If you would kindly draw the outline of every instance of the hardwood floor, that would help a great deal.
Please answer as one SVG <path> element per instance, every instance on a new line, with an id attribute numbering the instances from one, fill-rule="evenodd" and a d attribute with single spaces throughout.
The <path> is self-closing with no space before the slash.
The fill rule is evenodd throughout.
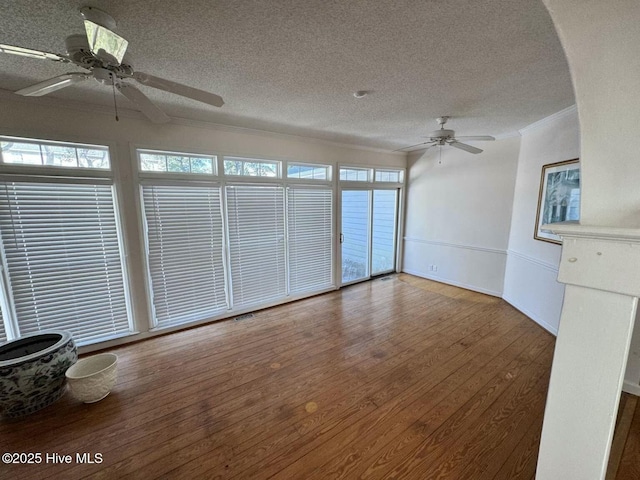
<path id="1" fill-rule="evenodd" d="M 607 480 L 636 480 L 640 479 L 640 406 L 637 397 L 623 392 L 620 404 L 616 427 L 606 479 Z"/>
<path id="2" fill-rule="evenodd" d="M 74 456 L 70 464 L 44 462 L 34 465 L 0 465 L 0 478 L 23 479 L 65 478 L 118 479 L 134 478 L 307 479 L 533 479 L 555 338 L 500 299 L 402 274 L 385 281 L 375 280 L 316 297 L 258 312 L 252 319 L 221 322 L 110 350 L 119 355 L 119 381 L 112 394 L 98 404 L 83 405 L 67 396 L 49 408 L 18 421 L 0 423 L 0 452 L 36 452 Z M 102 454 L 102 463 L 76 464 L 76 453 Z"/>

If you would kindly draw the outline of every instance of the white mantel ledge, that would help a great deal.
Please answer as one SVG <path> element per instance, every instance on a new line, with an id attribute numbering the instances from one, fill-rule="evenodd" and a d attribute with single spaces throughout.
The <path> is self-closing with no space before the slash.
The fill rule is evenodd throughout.
<path id="1" fill-rule="evenodd" d="M 563 245 L 558 278 L 560 282 L 636 297 L 640 297 L 640 229 L 615 227 L 581 225 L 576 222 L 563 222 L 543 226 L 542 228 L 561 236 L 563 240 Z"/>

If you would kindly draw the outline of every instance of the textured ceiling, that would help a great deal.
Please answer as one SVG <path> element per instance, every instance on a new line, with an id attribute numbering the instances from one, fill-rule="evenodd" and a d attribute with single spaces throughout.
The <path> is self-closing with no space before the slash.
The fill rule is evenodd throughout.
<path id="1" fill-rule="evenodd" d="M 140 88 L 171 116 L 297 134 L 367 146 L 392 149 L 421 142 L 421 137 L 437 127 L 436 116 L 452 115 L 449 125 L 460 135 L 506 135 L 575 103 L 568 67 L 552 22 L 541 0 L 255 0 L 201 1 L 150 0 L 144 1 L 2 0 L 0 7 L 0 42 L 64 54 L 64 38 L 71 33 L 84 33 L 79 8 L 87 4 L 105 10 L 119 22 L 115 32 L 129 40 L 129 52 L 134 69 L 217 93 L 225 99 L 226 105 L 220 109 L 145 87 Z M 56 75 L 81 69 L 64 64 L 0 54 L 0 89 L 13 91 Z M 112 106 L 112 90 L 91 80 L 50 94 L 57 98 Z M 373 92 L 362 100 L 352 97 L 356 89 Z M 118 99 L 120 106 L 134 108 L 122 97 Z"/>

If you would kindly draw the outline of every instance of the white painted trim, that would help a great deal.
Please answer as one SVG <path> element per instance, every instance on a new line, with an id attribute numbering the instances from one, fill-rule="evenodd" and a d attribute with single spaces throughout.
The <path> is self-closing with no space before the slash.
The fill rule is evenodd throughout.
<path id="1" fill-rule="evenodd" d="M 567 116 L 575 114 L 577 111 L 577 106 L 574 104 L 562 110 L 544 118 L 529 125 L 519 130 L 521 136 L 527 135 L 533 131 L 546 126 L 558 120 Z"/>
<path id="2" fill-rule="evenodd" d="M 206 129 L 212 129 L 234 133 L 242 133 L 259 136 L 275 137 L 285 139 L 301 141 L 309 143 L 327 145 L 358 150 L 381 153 L 406 158 L 407 152 L 396 152 L 391 149 L 370 147 L 353 143 L 336 141 L 297 134 L 291 134 L 276 132 L 255 128 L 235 126 L 218 123 L 179 117 L 171 117 L 171 124 Z M 85 112 L 114 117 L 114 111 L 112 107 L 98 104 L 84 103 L 71 100 L 64 100 L 48 96 L 36 97 L 26 97 L 17 95 L 5 89 L 0 89 L 0 100 L 5 100 L 17 103 L 34 104 Z M 146 116 L 137 111 L 118 107 L 118 116 L 146 121 Z"/>
<path id="3" fill-rule="evenodd" d="M 558 328 L 554 327 L 548 323 L 526 308 L 521 306 L 518 302 L 507 296 L 503 294 L 502 299 L 504 300 L 512 306 L 528 317 L 547 331 L 555 336 L 558 334 Z"/>
<path id="4" fill-rule="evenodd" d="M 506 251 L 508 256 L 513 256 L 528 262 L 546 269 L 556 274 L 558 273 L 559 267 L 548 262 L 543 261 L 528 255 L 510 249 Z"/>
<path id="5" fill-rule="evenodd" d="M 541 226 L 542 229 L 548 230 L 563 237 L 572 238 L 584 238 L 598 240 L 607 240 L 612 241 L 640 243 L 640 228 L 630 228 L 602 226 L 585 225 L 575 221 L 561 222 Z"/>
<path id="6" fill-rule="evenodd" d="M 630 381 L 625 380 L 623 384 L 622 390 L 627 393 L 637 396 L 640 396 L 640 385 L 636 383 L 628 382 Z"/>
<path id="7" fill-rule="evenodd" d="M 470 250 L 480 251 L 484 252 L 497 254 L 502 255 L 507 255 L 507 250 L 497 249 L 492 248 L 461 244 L 452 243 L 440 241 L 427 240 L 414 237 L 405 237 L 402 239 L 406 242 L 413 242 L 431 245 L 452 247 Z"/>
<path id="8" fill-rule="evenodd" d="M 502 298 L 502 292 L 490 290 L 460 282 L 453 281 L 445 278 L 441 277 L 428 273 L 423 272 L 416 270 L 403 268 L 402 272 L 428 279 L 462 288 L 469 290 L 474 291 L 496 297 Z"/>

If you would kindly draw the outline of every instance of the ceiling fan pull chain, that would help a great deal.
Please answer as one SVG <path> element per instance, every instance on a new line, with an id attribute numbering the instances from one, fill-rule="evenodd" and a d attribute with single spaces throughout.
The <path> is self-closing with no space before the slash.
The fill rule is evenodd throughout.
<path id="1" fill-rule="evenodd" d="M 115 81 L 113 77 L 113 73 L 111 73 L 112 85 L 113 96 L 115 113 L 115 120 L 118 121 L 119 121 L 118 113 L 117 108 L 117 103 L 115 89 L 116 89 L 115 85 Z"/>

